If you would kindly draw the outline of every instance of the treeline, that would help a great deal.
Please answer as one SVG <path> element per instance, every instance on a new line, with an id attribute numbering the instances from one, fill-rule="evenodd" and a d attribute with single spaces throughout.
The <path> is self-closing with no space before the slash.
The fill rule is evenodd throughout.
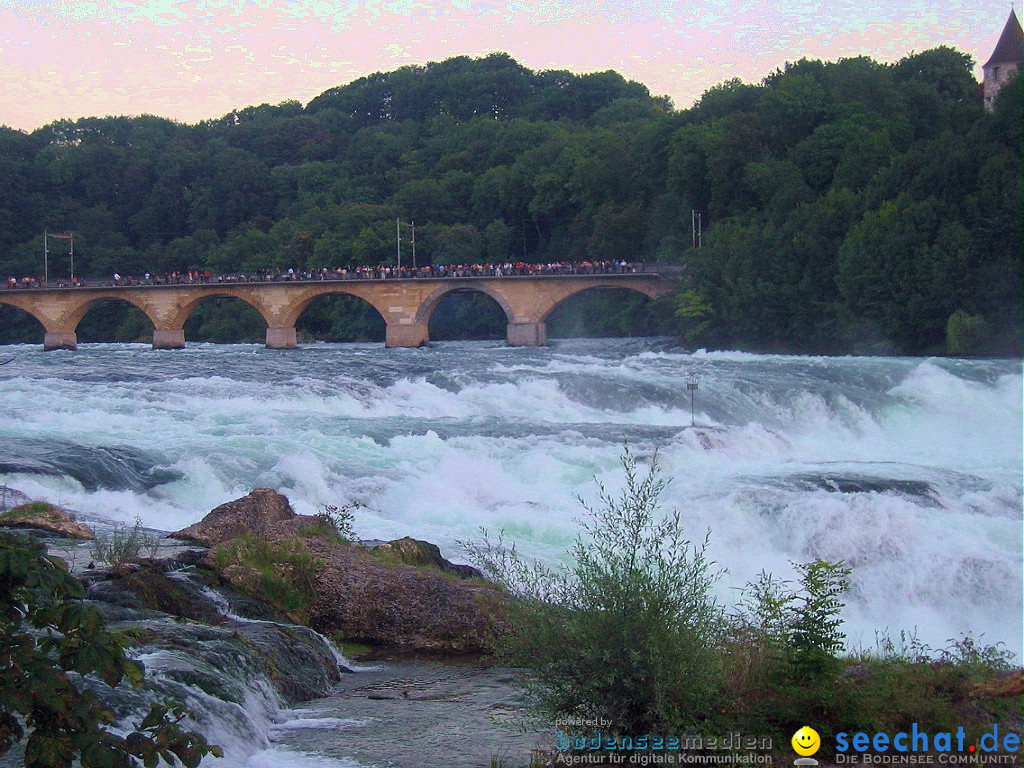
<path id="1" fill-rule="evenodd" d="M 983 111 L 969 56 L 941 47 L 886 66 L 862 57 L 833 63 L 800 60 L 757 84 L 725 83 L 684 111 L 613 72 L 579 76 L 559 71 L 533 72 L 504 54 L 455 59 L 370 76 L 324 93 L 305 106 L 297 102 L 251 107 L 193 126 L 147 116 L 59 121 L 28 134 L 0 127 L 0 271 L 18 277 L 42 272 L 42 232 L 75 231 L 75 272 L 92 277 L 208 269 L 215 273 L 378 264 L 395 260 L 395 218 L 414 223 L 420 264 L 601 259 L 671 262 L 688 265 L 687 276 L 671 306 L 633 325 L 675 333 L 692 344 L 780 351 L 1020 354 L 1021 339 L 1021 95 L 1019 79 L 1005 88 L 992 114 Z M 581 308 L 629 333 L 620 302 L 590 301 Z M 51 245 L 51 275 L 68 275 L 69 261 L 61 241 Z M 341 301 L 317 326 L 352 326 Z M 701 214 L 703 247 L 693 248 L 692 211 Z"/>

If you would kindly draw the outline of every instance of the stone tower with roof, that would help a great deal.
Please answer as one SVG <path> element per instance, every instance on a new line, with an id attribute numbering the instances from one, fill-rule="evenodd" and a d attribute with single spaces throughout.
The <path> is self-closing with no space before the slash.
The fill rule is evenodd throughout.
<path id="1" fill-rule="evenodd" d="M 1014 10 L 1012 10 L 990 59 L 983 66 L 983 96 L 985 108 L 991 110 L 997 94 L 1002 85 L 1020 71 L 1024 62 L 1024 32 Z"/>

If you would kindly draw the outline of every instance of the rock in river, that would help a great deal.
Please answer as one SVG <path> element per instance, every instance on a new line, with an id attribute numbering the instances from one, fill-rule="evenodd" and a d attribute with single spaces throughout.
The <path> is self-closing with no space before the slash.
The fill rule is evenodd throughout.
<path id="1" fill-rule="evenodd" d="M 259 598 L 274 592 L 282 596 L 279 607 L 322 633 L 373 646 L 384 654 L 474 654 L 489 651 L 494 628 L 504 614 L 505 594 L 478 579 L 480 573 L 471 567 L 455 565 L 444 559 L 435 545 L 406 538 L 380 545 L 375 551 L 343 542 L 325 518 L 296 515 L 283 495 L 261 487 L 245 497 L 217 507 L 202 520 L 172 536 L 215 547 L 204 561 L 237 589 Z"/>
<path id="2" fill-rule="evenodd" d="M 58 507 L 43 501 L 35 501 L 16 506 L 0 515 L 0 527 L 26 528 L 46 531 L 75 539 L 91 540 L 95 536 L 89 527 L 77 521 Z"/>

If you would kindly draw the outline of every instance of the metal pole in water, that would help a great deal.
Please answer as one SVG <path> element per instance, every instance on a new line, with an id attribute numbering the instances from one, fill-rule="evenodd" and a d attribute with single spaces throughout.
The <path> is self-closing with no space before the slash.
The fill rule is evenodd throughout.
<path id="1" fill-rule="evenodd" d="M 691 377 L 686 380 L 687 389 L 690 391 L 691 399 L 691 427 L 695 426 L 694 413 L 694 394 L 698 387 L 698 382 L 696 377 Z"/>

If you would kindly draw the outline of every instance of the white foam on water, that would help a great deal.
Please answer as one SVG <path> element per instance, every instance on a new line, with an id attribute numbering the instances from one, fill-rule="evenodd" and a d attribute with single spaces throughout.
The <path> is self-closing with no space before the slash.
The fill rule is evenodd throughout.
<path id="1" fill-rule="evenodd" d="M 300 514 L 357 502 L 355 528 L 365 538 L 415 537 L 436 542 L 450 559 L 464 560 L 455 541 L 477 537 L 480 526 L 517 540 L 521 551 L 551 563 L 561 560 L 578 532 L 579 496 L 594 502 L 597 478 L 615 494 L 623 482 L 619 459 L 625 442 L 643 459 L 658 451 L 665 474 L 673 477 L 663 502 L 679 509 L 694 540 L 710 528 L 712 555 L 729 571 L 719 586 L 724 601 L 763 569 L 794 579 L 792 563 L 820 557 L 846 560 L 854 569 L 846 614 L 848 635 L 870 638 L 876 628 L 913 629 L 934 648 L 968 631 L 1019 651 L 1021 643 L 1021 553 L 1022 379 L 1020 365 L 1011 362 L 778 356 L 725 352 L 684 352 L 653 341 L 560 342 L 549 349 L 509 349 L 491 344 L 453 343 L 422 350 L 391 350 L 365 345 L 322 345 L 294 352 L 202 345 L 168 355 L 104 344 L 59 357 L 26 350 L 17 378 L 0 380 L 0 447 L 5 436 L 132 448 L 179 477 L 144 492 L 105 487 L 90 491 L 68 476 L 6 475 L 1 483 L 84 512 L 171 531 L 196 521 L 215 506 L 264 485 L 285 493 Z M 698 377 L 693 430 L 687 378 Z"/>
<path id="2" fill-rule="evenodd" d="M 276 732 L 283 730 L 309 729 L 332 730 L 356 729 L 366 725 L 370 720 L 314 716 L 321 713 L 312 710 L 286 708 L 268 680 L 263 676 L 249 674 L 235 681 L 243 690 L 243 701 L 239 703 L 222 699 L 207 692 L 199 686 L 179 683 L 179 697 L 192 714 L 196 724 L 187 724 L 202 732 L 208 743 L 220 746 L 224 758 L 206 757 L 201 764 L 232 768 L 279 768 L 285 764 L 293 768 L 361 768 L 364 764 L 345 758 L 336 759 L 286 748 L 272 743 Z M 201 662 L 174 651 L 162 649 L 135 655 L 135 659 L 145 665 L 147 678 L 159 680 L 166 670 L 177 670 Z M 247 622 L 252 621 L 233 615 L 224 599 L 212 590 L 207 595 L 226 615 L 237 621 Z M 340 654 L 336 654 L 341 662 L 348 663 Z M 325 644 L 334 649 L 325 638 Z"/>

